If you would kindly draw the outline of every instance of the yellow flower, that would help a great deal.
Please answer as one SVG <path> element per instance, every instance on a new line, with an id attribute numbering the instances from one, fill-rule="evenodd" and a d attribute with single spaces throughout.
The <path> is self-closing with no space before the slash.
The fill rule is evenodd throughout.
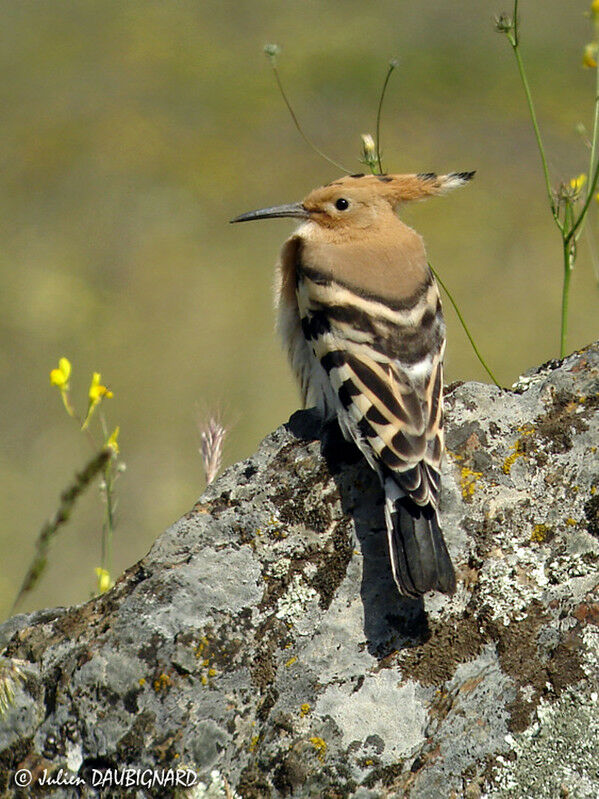
<path id="1" fill-rule="evenodd" d="M 109 572 L 105 569 L 98 567 L 94 570 L 98 580 L 98 590 L 100 594 L 105 592 L 114 585 Z"/>
<path id="2" fill-rule="evenodd" d="M 118 435 L 119 437 L 120 428 L 121 427 L 117 426 L 112 433 L 106 442 L 106 446 L 112 449 L 115 454 L 119 454 Z"/>
<path id="3" fill-rule="evenodd" d="M 582 63 L 584 67 L 589 68 L 597 68 L 597 43 L 590 43 L 585 46 L 583 53 Z"/>
<path id="4" fill-rule="evenodd" d="M 113 393 L 104 385 L 101 384 L 101 374 L 93 372 L 93 375 L 89 390 L 89 399 L 91 403 L 96 404 L 104 398 L 109 398 L 113 397 Z"/>
<path id="5" fill-rule="evenodd" d="M 89 400 L 87 412 L 86 416 L 81 428 L 82 430 L 87 428 L 92 415 L 97 405 L 105 398 L 109 398 L 113 397 L 113 392 L 109 390 L 106 386 L 101 383 L 101 374 L 94 371 L 88 393 Z"/>
<path id="6" fill-rule="evenodd" d="M 582 173 L 579 176 L 570 180 L 570 187 L 576 192 L 574 193 L 579 193 L 580 191 L 587 182 L 587 178 L 586 174 Z"/>
<path id="7" fill-rule="evenodd" d="M 71 372 L 71 362 L 65 357 L 59 358 L 59 364 L 58 368 L 52 369 L 50 373 L 50 380 L 51 384 L 56 386 L 63 390 L 68 390 L 68 383 Z"/>

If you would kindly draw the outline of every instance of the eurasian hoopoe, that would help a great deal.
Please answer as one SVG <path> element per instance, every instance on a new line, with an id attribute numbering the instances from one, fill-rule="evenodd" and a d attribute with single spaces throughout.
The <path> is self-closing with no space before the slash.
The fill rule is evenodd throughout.
<path id="1" fill-rule="evenodd" d="M 422 238 L 399 219 L 394 210 L 401 203 L 443 193 L 471 180 L 473 171 L 438 176 L 434 174 L 353 176 L 342 178 L 311 192 L 302 202 L 249 212 L 231 221 L 237 222 L 274 217 L 297 217 L 302 223 L 284 244 L 277 268 L 278 327 L 287 348 L 289 360 L 300 385 L 303 402 L 315 402 L 326 420 L 335 415 L 345 438 L 354 442 L 379 477 L 385 492 L 385 515 L 392 572 L 400 593 L 415 598 L 432 589 L 452 593 L 455 589 L 455 573 L 438 522 L 437 505 L 440 487 L 440 465 L 443 454 L 443 364 L 445 328 L 438 286 L 428 265 Z"/>

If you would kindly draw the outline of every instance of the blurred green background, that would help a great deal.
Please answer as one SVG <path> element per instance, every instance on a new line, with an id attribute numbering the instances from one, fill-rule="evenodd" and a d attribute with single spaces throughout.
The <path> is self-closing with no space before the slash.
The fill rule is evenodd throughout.
<path id="1" fill-rule="evenodd" d="M 6 0 L 2 5 L 0 89 L 2 95 L 0 303 L 0 492 L 3 521 L 0 533 L 0 616 L 5 616 L 26 569 L 40 525 L 56 508 L 58 495 L 90 453 L 88 444 L 66 415 L 47 374 L 63 354 L 73 362 L 73 400 L 83 408 L 92 371 L 98 370 L 115 394 L 104 406 L 110 426 L 120 425 L 125 474 L 120 478 L 114 572 L 118 573 L 146 553 L 156 535 L 190 508 L 203 489 L 198 419 L 217 408 L 228 425 L 225 465 L 252 454 L 261 438 L 298 408 L 296 391 L 273 331 L 272 265 L 292 225 L 289 220 L 232 227 L 226 221 L 242 211 L 301 199 L 309 190 L 338 176 L 336 171 L 307 148 L 294 129 L 261 49 L 269 41 L 281 45 L 280 71 L 304 128 L 328 154 L 358 172 L 359 134 L 373 130 L 379 91 L 391 56 L 401 61 L 391 83 L 383 124 L 384 163 L 390 172 L 477 170 L 475 182 L 451 196 L 406 208 L 403 218 L 425 236 L 431 260 L 457 298 L 479 344 L 503 384 L 511 384 L 523 370 L 557 355 L 561 272 L 559 241 L 547 208 L 539 160 L 513 58 L 506 40 L 494 31 L 493 15 L 511 9 L 510 0 L 454 0 L 448 3 L 389 0 L 171 0 L 77 0 Z M 591 37 L 587 0 L 522 0 L 521 6 L 523 49 L 556 184 L 586 170 L 588 156 L 575 125 L 592 126 L 593 73 L 581 67 L 582 48 Z M 93 591 L 100 550 L 101 504 L 95 486 L 54 545 L 48 570 L 22 609 L 82 601 Z M 586 235 L 573 279 L 569 349 L 579 348 L 598 336 L 598 291 Z M 486 379 L 446 301 L 449 332 L 447 380 Z M 593 204 L 588 229 L 598 239 L 599 206 Z"/>

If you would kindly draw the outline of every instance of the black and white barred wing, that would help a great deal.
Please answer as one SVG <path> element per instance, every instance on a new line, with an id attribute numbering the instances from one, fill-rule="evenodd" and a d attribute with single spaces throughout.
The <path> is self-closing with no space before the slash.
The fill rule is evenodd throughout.
<path id="1" fill-rule="evenodd" d="M 336 400 L 335 409 L 341 427 L 357 444 L 373 468 L 383 477 L 391 475 L 397 484 L 418 505 L 436 504 L 439 487 L 439 470 L 443 444 L 441 393 L 442 389 L 442 367 L 440 356 L 436 358 L 424 380 L 415 385 L 408 374 L 397 361 L 380 356 L 375 358 L 347 341 L 334 336 L 322 338 L 315 346 L 315 352 L 328 376 Z"/>
<path id="2" fill-rule="evenodd" d="M 438 472 L 443 450 L 442 408 L 444 325 L 436 286 L 431 283 L 409 310 L 394 310 L 382 301 L 363 298 L 333 281 L 317 282 L 304 274 L 298 285 L 297 296 L 304 342 L 318 361 L 311 370 L 312 394 L 317 399 L 324 395 L 328 412 L 335 411 L 344 434 L 355 441 L 373 468 L 381 475 L 391 473 L 418 505 L 435 504 L 439 487 Z"/>
<path id="3" fill-rule="evenodd" d="M 455 585 L 454 571 L 438 523 L 436 508 L 440 484 L 439 472 L 443 449 L 442 387 L 443 383 L 442 364 L 444 341 L 442 336 L 436 352 L 431 346 L 423 359 L 407 363 L 397 357 L 403 331 L 383 322 L 377 331 L 372 315 L 361 317 L 356 307 L 318 304 L 313 300 L 302 308 L 304 333 L 323 372 L 328 409 L 334 410 L 345 436 L 353 439 L 381 480 L 386 493 L 386 517 L 392 570 L 399 589 L 403 594 L 416 597 L 431 589 L 453 592 Z"/>
<path id="4" fill-rule="evenodd" d="M 389 550 L 393 575 L 400 592 L 408 596 L 417 597 L 429 590 L 436 589 L 451 593 L 455 587 L 454 570 L 439 525 L 437 514 L 437 499 L 440 486 L 439 470 L 442 448 L 442 416 L 441 412 L 442 366 L 440 359 L 436 359 L 422 391 L 418 390 L 397 363 L 372 359 L 348 350 L 336 348 L 322 354 L 320 362 L 328 372 L 331 385 L 338 399 L 337 414 L 341 427 L 356 443 L 380 477 L 385 490 L 385 511 Z M 322 350 L 328 349 L 323 341 Z"/>

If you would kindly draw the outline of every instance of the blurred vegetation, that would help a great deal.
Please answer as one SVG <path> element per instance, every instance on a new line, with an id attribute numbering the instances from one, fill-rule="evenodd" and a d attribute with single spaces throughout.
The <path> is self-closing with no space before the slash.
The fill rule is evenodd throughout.
<path id="1" fill-rule="evenodd" d="M 163 528 L 189 509 L 203 489 L 198 420 L 217 407 L 230 432 L 225 443 L 225 465 L 252 453 L 260 439 L 298 407 L 296 391 L 273 332 L 272 266 L 290 227 L 289 221 L 231 228 L 226 220 L 245 210 L 301 199 L 310 189 L 338 176 L 301 141 L 277 92 L 262 47 L 272 40 L 282 45 L 279 67 L 296 111 L 309 135 L 332 157 L 359 170 L 360 133 L 373 132 L 378 95 L 390 56 L 399 58 L 382 121 L 384 161 L 390 171 L 478 170 L 474 184 L 456 194 L 406 209 L 404 218 L 425 236 L 432 263 L 453 292 L 481 348 L 500 380 L 509 386 L 524 369 L 557 355 L 562 256 L 546 205 L 543 178 L 518 77 L 492 18 L 505 8 L 501 0 L 455 0 L 451 3 L 345 0 L 180 0 L 168 3 L 151 0 L 6 0 L 3 6 L 0 88 L 3 109 L 0 280 L 0 503 L 2 508 L 0 614 L 6 614 L 31 558 L 38 529 L 55 510 L 60 492 L 89 456 L 48 381 L 48 371 L 65 355 L 84 373 L 97 369 L 110 378 L 111 410 L 121 427 L 119 443 L 128 468 L 119 485 L 120 516 L 114 548 L 116 574 L 143 555 Z M 522 45 L 553 174 L 566 181 L 585 170 L 589 156 L 575 127 L 581 122 L 592 129 L 593 71 L 581 69 L 582 50 L 589 37 L 586 1 L 532 0 L 520 3 Z M 83 499 L 39 586 L 23 608 L 82 601 L 93 591 L 100 547 L 101 517 L 94 492 Z M 598 292 L 585 230 L 572 282 L 569 350 L 598 337 Z M 447 379 L 486 379 L 448 303 Z M 594 204 L 586 227 L 599 241 L 599 205 Z"/>

